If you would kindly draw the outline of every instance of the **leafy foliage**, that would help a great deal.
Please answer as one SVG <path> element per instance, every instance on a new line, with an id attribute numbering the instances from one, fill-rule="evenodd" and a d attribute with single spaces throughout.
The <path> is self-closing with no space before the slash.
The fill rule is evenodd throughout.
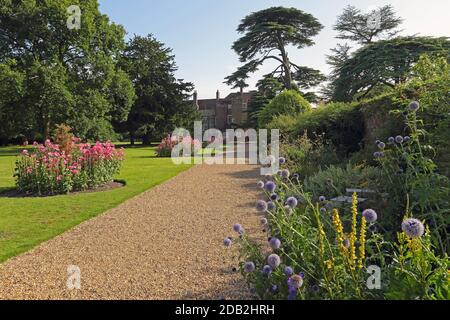
<path id="1" fill-rule="evenodd" d="M 259 126 L 262 127 L 268 124 L 275 116 L 285 114 L 289 114 L 294 115 L 306 112 L 311 110 L 311 107 L 308 101 L 301 96 L 296 90 L 285 90 L 274 98 L 272 99 L 270 103 L 263 108 L 260 112 L 258 118 Z"/>
<path id="2" fill-rule="evenodd" d="M 234 73 L 226 78 L 227 85 L 235 85 L 244 82 L 248 78 L 249 74 L 255 72 L 262 64 L 268 60 L 275 60 L 279 65 L 270 75 L 278 79 L 283 84 L 284 88 L 289 89 L 293 88 L 294 81 L 299 81 L 299 86 L 309 86 L 312 82 L 321 80 L 318 76 L 320 71 L 298 66 L 289 60 L 286 49 L 289 44 L 300 49 L 314 44 L 312 37 L 318 34 L 323 27 L 313 16 L 295 8 L 273 7 L 253 13 L 243 19 L 237 30 L 237 31 L 244 35 L 233 44 L 233 48 L 239 56 L 242 63 L 246 63 Z M 279 55 L 274 55 L 272 51 L 277 51 Z"/>
<path id="3" fill-rule="evenodd" d="M 335 79 L 332 84 L 334 90 L 333 99 L 339 101 L 350 101 L 356 98 L 364 98 L 369 93 L 377 87 L 382 86 L 393 88 L 397 85 L 405 82 L 410 76 L 410 69 L 423 53 L 435 55 L 441 54 L 449 58 L 450 41 L 446 38 L 413 37 L 395 38 L 397 39 L 376 42 L 368 45 L 360 49 L 340 67 Z"/>

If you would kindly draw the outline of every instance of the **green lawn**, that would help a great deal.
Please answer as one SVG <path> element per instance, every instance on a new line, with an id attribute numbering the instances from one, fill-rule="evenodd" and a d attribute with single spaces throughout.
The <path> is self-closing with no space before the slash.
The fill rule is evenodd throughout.
<path id="1" fill-rule="evenodd" d="M 0 262 L 4 261 L 11 257 L 28 250 L 40 243 L 62 233 L 85 220 L 89 219 L 158 184 L 174 176 L 190 167 L 189 165 L 174 165 L 170 158 L 154 158 L 154 148 L 138 146 L 131 148 L 126 148 L 124 164 L 118 179 L 126 180 L 127 184 L 125 187 L 109 191 L 58 196 L 43 198 L 9 198 L 0 196 Z M 17 147 L 0 148 L 0 191 L 14 187 L 13 171 L 15 159 L 21 148 Z"/>

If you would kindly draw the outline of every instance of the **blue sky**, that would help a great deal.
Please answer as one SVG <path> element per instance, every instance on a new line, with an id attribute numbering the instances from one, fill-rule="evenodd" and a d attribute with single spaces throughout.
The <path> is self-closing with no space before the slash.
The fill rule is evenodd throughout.
<path id="1" fill-rule="evenodd" d="M 173 49 L 179 69 L 177 73 L 178 77 L 194 83 L 201 99 L 215 97 L 215 93 L 218 88 L 223 96 L 232 90 L 223 83 L 225 77 L 233 72 L 240 64 L 237 56 L 231 49 L 231 45 L 239 36 L 235 30 L 241 19 L 249 13 L 273 6 L 295 7 L 312 14 L 325 26 L 315 39 L 316 45 L 302 50 L 292 49 L 288 52 L 295 63 L 319 69 L 326 74 L 329 70 L 324 57 L 337 42 L 332 26 L 335 22 L 337 16 L 347 4 L 352 4 L 365 11 L 390 3 L 404 20 L 402 27 L 405 35 L 415 34 L 437 36 L 450 36 L 450 0 L 393 0 L 389 1 L 365 0 L 254 0 L 100 0 L 100 10 L 108 15 L 115 22 L 124 26 L 130 38 L 133 34 L 144 35 L 151 33 L 158 39 Z M 249 80 L 250 90 L 262 75 L 271 71 L 272 66 L 267 64 Z"/>

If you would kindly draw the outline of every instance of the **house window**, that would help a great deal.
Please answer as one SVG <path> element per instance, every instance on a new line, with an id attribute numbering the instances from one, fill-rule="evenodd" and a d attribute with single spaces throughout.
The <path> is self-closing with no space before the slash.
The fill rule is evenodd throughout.
<path id="1" fill-rule="evenodd" d="M 232 109 L 232 104 L 228 104 L 228 110 L 231 111 Z"/>
<path id="2" fill-rule="evenodd" d="M 232 115 L 228 115 L 227 118 L 227 124 L 230 125 L 233 123 L 233 119 Z"/>
<path id="3" fill-rule="evenodd" d="M 247 105 L 248 107 L 247 103 L 242 103 L 242 111 L 247 111 Z"/>

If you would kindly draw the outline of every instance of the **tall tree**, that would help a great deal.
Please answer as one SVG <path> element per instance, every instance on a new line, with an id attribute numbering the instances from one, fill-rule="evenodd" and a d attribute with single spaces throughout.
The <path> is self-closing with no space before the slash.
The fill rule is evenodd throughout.
<path id="1" fill-rule="evenodd" d="M 353 6 L 349 5 L 344 10 L 342 14 L 338 16 L 334 29 L 338 32 L 337 38 L 352 41 L 362 45 L 370 43 L 377 40 L 386 40 L 392 38 L 397 35 L 401 30 L 397 29 L 402 22 L 402 19 L 396 15 L 395 11 L 391 5 L 386 5 L 378 8 L 368 13 L 364 13 L 359 9 Z"/>
<path id="2" fill-rule="evenodd" d="M 444 37 L 440 38 L 422 37 L 404 37 L 391 40 L 379 41 L 365 46 L 360 49 L 350 58 L 346 61 L 340 69 L 336 78 L 333 82 L 334 91 L 333 96 L 334 100 L 343 101 L 349 101 L 355 98 L 362 98 L 380 86 L 394 87 L 398 84 L 405 82 L 410 76 L 411 67 L 417 62 L 420 56 L 425 53 L 429 54 L 433 56 L 441 55 L 450 60 L 450 42 L 448 38 Z"/>
<path id="3" fill-rule="evenodd" d="M 280 79 L 286 89 L 291 89 L 297 79 L 303 80 L 301 76 L 305 70 L 290 60 L 288 55 L 287 48 L 290 44 L 300 49 L 314 44 L 313 37 L 318 34 L 323 27 L 314 16 L 295 8 L 272 7 L 267 9 L 252 13 L 243 19 L 237 30 L 243 36 L 234 43 L 232 47 L 239 56 L 241 62 L 246 63 L 233 74 L 226 78 L 227 84 L 234 84 L 238 80 L 247 78 L 249 74 L 255 72 L 265 62 L 269 60 L 275 61 L 279 64 L 271 74 L 274 77 Z"/>
<path id="4" fill-rule="evenodd" d="M 134 97 L 134 93 L 130 81 L 117 67 L 117 59 L 125 44 L 123 27 L 110 22 L 107 16 L 100 13 L 98 0 L 48 0 L 44 1 L 28 0 L 21 1 L 3 0 L 0 4 L 0 64 L 9 61 L 15 61 L 10 66 L 14 72 L 20 73 L 23 78 L 23 94 L 17 104 L 21 109 L 21 114 L 27 114 L 27 119 L 10 119 L 15 124 L 14 135 L 23 135 L 31 139 L 48 137 L 57 124 L 63 122 L 73 127 L 75 133 L 83 138 L 98 139 L 111 138 L 114 134 L 111 121 L 125 121 Z M 68 28 L 68 22 L 73 14 L 67 10 L 71 5 L 77 5 L 82 11 L 79 28 Z M 9 117 L 16 117 L 13 112 Z"/>
<path id="5" fill-rule="evenodd" d="M 192 84 L 175 78 L 174 74 L 177 69 L 171 49 L 155 39 L 151 34 L 145 37 L 136 36 L 130 40 L 124 52 L 120 65 L 127 73 L 133 83 L 137 98 L 131 110 L 125 129 L 129 134 L 133 144 L 136 138 L 142 138 L 145 144 L 151 143 L 153 139 L 159 139 L 164 135 L 171 133 L 177 127 L 191 128 L 193 121 L 199 119 L 199 113 L 192 105 L 186 101 L 193 88 Z"/>

